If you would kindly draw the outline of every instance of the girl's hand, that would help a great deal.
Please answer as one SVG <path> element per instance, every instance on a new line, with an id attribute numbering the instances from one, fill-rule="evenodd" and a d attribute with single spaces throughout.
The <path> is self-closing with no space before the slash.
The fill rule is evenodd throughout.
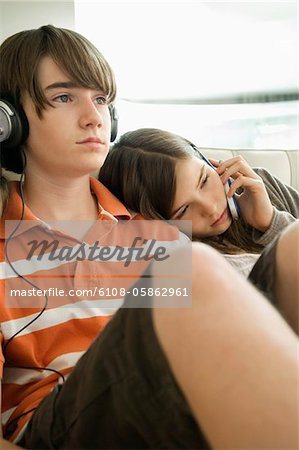
<path id="1" fill-rule="evenodd" d="M 263 181 L 251 168 L 242 156 L 238 155 L 225 161 L 219 162 L 213 159 L 210 159 L 211 163 L 217 168 L 216 170 L 220 177 L 224 186 L 230 177 L 233 179 L 227 195 L 229 197 L 236 195 L 236 199 L 240 207 L 242 216 L 248 224 L 264 233 L 270 226 L 273 214 L 273 207 L 271 203 Z M 241 194 L 236 194 L 236 192 L 240 188 L 244 189 Z"/>

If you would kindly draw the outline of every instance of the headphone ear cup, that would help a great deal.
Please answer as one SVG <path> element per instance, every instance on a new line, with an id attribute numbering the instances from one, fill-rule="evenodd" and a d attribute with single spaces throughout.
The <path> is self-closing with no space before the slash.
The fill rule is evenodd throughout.
<path id="1" fill-rule="evenodd" d="M 108 107 L 109 109 L 111 121 L 111 132 L 110 141 L 112 142 L 116 139 L 118 130 L 118 116 L 117 111 L 114 105 L 110 103 Z"/>
<path id="2" fill-rule="evenodd" d="M 10 100 L 2 99 L 0 101 L 0 129 L 2 130 L 1 149 L 2 150 L 19 147 L 27 139 L 29 132 L 29 126 L 27 118 L 21 106 L 20 105 L 17 109 Z"/>

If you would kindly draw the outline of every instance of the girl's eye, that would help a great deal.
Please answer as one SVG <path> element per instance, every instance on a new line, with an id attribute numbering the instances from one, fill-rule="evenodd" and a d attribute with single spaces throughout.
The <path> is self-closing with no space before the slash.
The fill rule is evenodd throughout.
<path id="1" fill-rule="evenodd" d="M 208 180 L 208 176 L 207 174 L 202 182 L 200 187 L 202 188 L 206 183 Z"/>
<path id="2" fill-rule="evenodd" d="M 177 217 L 178 219 L 182 217 L 183 217 L 183 216 L 187 211 L 189 207 L 189 205 L 188 205 L 184 207 L 182 211 L 181 211 Z"/>
<path id="3" fill-rule="evenodd" d="M 65 94 L 61 94 L 63 95 L 60 95 L 56 97 L 55 98 L 54 100 L 62 103 L 66 103 L 68 102 L 70 98 L 69 95 Z"/>
<path id="4" fill-rule="evenodd" d="M 102 96 L 100 96 L 96 98 L 96 103 L 101 105 L 105 105 L 107 102 L 106 98 Z"/>

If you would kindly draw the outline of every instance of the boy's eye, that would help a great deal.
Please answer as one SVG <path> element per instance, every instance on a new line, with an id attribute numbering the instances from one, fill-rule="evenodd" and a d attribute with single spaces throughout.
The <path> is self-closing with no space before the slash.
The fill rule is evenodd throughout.
<path id="1" fill-rule="evenodd" d="M 55 98 L 54 100 L 62 103 L 66 103 L 68 102 L 70 98 L 69 95 L 65 94 L 61 94 L 63 95 L 60 95 L 56 97 Z"/>
<path id="2" fill-rule="evenodd" d="M 97 97 L 96 100 L 97 104 L 104 105 L 107 103 L 107 99 L 105 97 L 101 96 Z"/>

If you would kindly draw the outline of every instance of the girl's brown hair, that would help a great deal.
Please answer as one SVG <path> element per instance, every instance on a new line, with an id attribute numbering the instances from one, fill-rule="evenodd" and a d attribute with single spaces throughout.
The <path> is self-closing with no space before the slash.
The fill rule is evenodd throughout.
<path id="1" fill-rule="evenodd" d="M 80 86 L 95 89 L 101 89 L 107 97 L 107 103 L 112 102 L 116 95 L 116 85 L 112 70 L 103 56 L 92 43 L 82 36 L 74 31 L 47 25 L 36 29 L 19 32 L 6 39 L 1 46 L 0 53 L 1 70 L 0 75 L 0 87 L 1 97 L 11 101 L 16 107 L 21 108 L 22 94 L 27 92 L 35 105 L 37 113 L 42 118 L 42 112 L 49 104 L 39 84 L 38 77 L 38 69 L 41 59 L 45 56 L 50 56 L 59 67 L 63 71 L 75 82 Z M 1 157 L 2 167 L 17 173 L 22 173 L 23 163 L 19 147 L 2 153 Z"/>
<path id="2" fill-rule="evenodd" d="M 172 208 L 176 188 L 175 167 L 178 159 L 187 158 L 189 147 L 184 139 L 165 131 L 147 128 L 125 133 L 111 148 L 99 175 L 99 180 L 104 184 L 132 211 L 140 212 L 145 218 L 154 219 L 168 219 Z"/>
<path id="3" fill-rule="evenodd" d="M 140 213 L 145 219 L 170 219 L 176 191 L 176 178 L 175 173 L 177 160 L 187 159 L 195 156 L 200 158 L 200 154 L 192 143 L 182 137 L 166 131 L 152 128 L 144 128 L 125 133 L 112 147 L 99 174 L 99 180 L 132 211 Z M 259 253 L 263 247 L 252 242 L 251 234 L 252 230 L 241 217 L 238 221 L 234 221 L 227 231 L 220 235 L 199 239 L 223 253 L 236 254 L 242 252 L 254 252 Z M 192 238 L 197 241 L 196 236 Z"/>

